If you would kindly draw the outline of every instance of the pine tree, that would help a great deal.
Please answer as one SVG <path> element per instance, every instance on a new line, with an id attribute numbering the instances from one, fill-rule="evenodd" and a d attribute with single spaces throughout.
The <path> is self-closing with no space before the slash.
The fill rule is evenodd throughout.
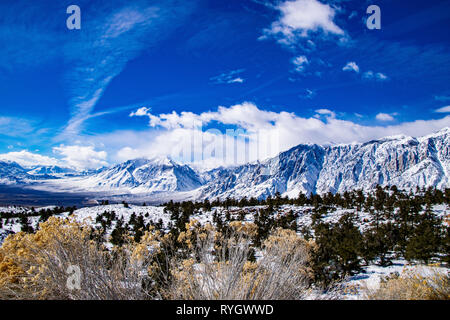
<path id="1" fill-rule="evenodd" d="M 23 216 L 20 218 L 21 230 L 22 232 L 31 233 L 35 232 L 27 216 Z"/>
<path id="2" fill-rule="evenodd" d="M 393 247 L 396 241 L 397 235 L 397 230 L 391 222 L 390 222 L 379 225 L 378 227 L 373 227 L 365 231 L 363 235 L 363 242 L 362 255 L 367 264 L 372 261 L 379 259 L 378 264 L 382 266 L 390 265 L 392 263 L 389 257 L 389 254 Z"/>
<path id="3" fill-rule="evenodd" d="M 419 223 L 415 227 L 412 235 L 408 241 L 405 253 L 405 258 L 410 261 L 419 260 L 427 264 L 436 253 L 438 252 L 440 243 L 440 238 L 441 222 L 435 215 L 432 210 L 430 202 L 428 203 L 424 214 L 419 217 L 420 218 Z"/>
<path id="4" fill-rule="evenodd" d="M 450 228 L 448 225 L 445 229 L 442 239 L 441 246 L 441 251 L 440 249 L 441 255 L 441 260 L 447 263 L 448 266 L 450 263 Z"/>
<path id="5" fill-rule="evenodd" d="M 314 227 L 315 239 L 318 248 L 313 252 L 312 265 L 315 280 L 326 285 L 332 281 L 337 279 L 341 279 L 348 275 L 353 275 L 361 270 L 360 261 L 360 257 L 362 250 L 362 236 L 359 230 L 354 224 L 352 214 L 344 214 L 336 224 L 320 223 Z"/>
<path id="6" fill-rule="evenodd" d="M 270 204 L 267 209 L 263 208 L 259 210 L 258 209 L 258 213 L 255 218 L 255 224 L 257 227 L 257 235 L 255 241 L 255 246 L 260 247 L 262 243 L 269 235 L 270 231 L 273 226 L 273 218 L 272 220 L 271 215 L 273 212 L 273 208 Z"/>

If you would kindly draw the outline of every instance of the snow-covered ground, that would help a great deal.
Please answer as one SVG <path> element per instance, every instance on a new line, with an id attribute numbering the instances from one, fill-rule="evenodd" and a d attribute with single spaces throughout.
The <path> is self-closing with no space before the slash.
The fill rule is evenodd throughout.
<path id="1" fill-rule="evenodd" d="M 122 204 L 112 204 L 81 208 L 74 211 L 74 215 L 78 221 L 87 223 L 92 225 L 96 225 L 96 217 L 105 212 L 115 212 L 116 216 L 116 220 L 121 219 L 124 223 L 128 223 L 133 213 L 137 216 L 142 216 L 145 223 L 157 223 L 161 220 L 165 229 L 171 221 L 171 212 L 164 212 L 164 206 L 140 206 L 129 204 L 127 207 Z M 406 261 L 402 260 L 394 260 L 392 266 L 382 267 L 375 265 L 370 265 L 363 268 L 361 273 L 347 279 L 346 283 L 351 287 L 356 289 L 361 286 L 366 286 L 370 288 L 374 288 L 378 285 L 381 278 L 395 272 L 401 273 L 408 265 Z M 204 224 L 208 222 L 212 223 L 214 212 L 224 214 L 228 211 L 234 219 L 244 210 L 245 212 L 244 221 L 252 222 L 258 210 L 265 206 L 255 206 L 242 208 L 234 207 L 227 209 L 220 207 L 214 207 L 208 211 L 200 210 L 190 217 Z M 322 221 L 327 222 L 335 223 L 346 213 L 352 213 L 355 215 L 357 224 L 362 231 L 370 226 L 370 217 L 368 213 L 359 211 L 359 212 L 354 209 L 338 209 L 323 216 Z M 276 215 L 283 215 L 288 213 L 292 210 L 293 213 L 298 215 L 297 222 L 299 227 L 310 227 L 312 222 L 311 214 L 313 208 L 308 206 L 302 206 L 284 205 L 276 210 Z M 3 228 L 0 228 L 0 243 L 2 243 L 7 234 L 19 232 L 21 228 L 20 218 L 11 218 L 9 219 L 2 219 Z M 449 217 L 450 211 L 447 205 L 434 205 L 433 210 L 438 217 Z M 0 213 L 6 212 L 23 213 L 31 213 L 31 209 L 24 207 L 11 207 L 0 207 Z M 359 296 L 357 290 L 351 290 L 344 298 L 346 299 L 357 299 Z M 31 225 L 36 228 L 39 221 L 39 216 L 33 216 L 28 218 Z M 36 208 L 36 212 L 42 210 L 55 208 L 53 205 L 48 207 Z M 64 217 L 68 216 L 70 212 L 64 212 L 58 216 Z M 116 222 L 113 222 L 111 228 L 114 228 Z"/>
<path id="2" fill-rule="evenodd" d="M 153 222 L 156 223 L 161 219 L 165 228 L 170 221 L 170 213 L 164 213 L 164 206 L 141 206 L 129 204 L 127 208 L 122 204 L 111 204 L 81 208 L 74 211 L 74 215 L 80 222 L 85 221 L 91 224 L 95 224 L 96 217 L 106 211 L 110 212 L 114 211 L 116 215 L 117 219 L 122 219 L 126 224 L 134 212 L 138 216 L 142 215 L 145 223 Z M 203 224 L 208 222 L 212 223 L 213 212 L 224 214 L 228 211 L 236 219 L 240 212 L 245 211 L 245 217 L 243 221 L 252 222 L 257 211 L 265 206 L 241 207 L 230 207 L 226 209 L 222 207 L 214 207 L 209 211 L 200 210 L 190 217 Z M 363 232 L 370 224 L 370 217 L 369 213 L 352 209 L 345 209 L 339 208 L 334 211 L 327 214 L 322 217 L 322 222 L 335 223 L 346 213 L 353 213 L 356 218 L 356 223 Z M 312 207 L 306 206 L 283 205 L 276 211 L 276 215 L 285 215 L 291 211 L 298 216 L 297 223 L 299 227 L 310 227 L 312 223 Z M 3 226 L 0 230 L 14 232 L 20 231 L 20 220 L 16 218 L 2 219 Z M 31 214 L 31 209 L 27 207 L 8 206 L 10 207 L 0 207 L 0 213 L 4 212 L 23 213 Z M 433 211 L 439 217 L 449 217 L 450 211 L 446 204 L 433 206 Z M 29 221 L 35 229 L 37 227 L 38 217 L 29 217 Z M 37 212 L 47 209 L 54 209 L 56 206 L 48 206 L 34 209 Z M 67 217 L 69 213 L 66 212 L 59 215 Z"/>
<path id="3" fill-rule="evenodd" d="M 393 265 L 384 267 L 376 265 L 371 265 L 363 267 L 360 273 L 346 279 L 345 284 L 347 288 L 344 299 L 352 300 L 361 299 L 361 291 L 364 291 L 364 287 L 370 290 L 378 289 L 381 279 L 393 274 L 401 274 L 405 272 L 412 271 L 417 272 L 425 277 L 433 275 L 435 273 L 433 272 L 450 274 L 450 269 L 445 267 L 420 265 L 421 266 L 412 265 L 404 260 L 393 260 Z"/>

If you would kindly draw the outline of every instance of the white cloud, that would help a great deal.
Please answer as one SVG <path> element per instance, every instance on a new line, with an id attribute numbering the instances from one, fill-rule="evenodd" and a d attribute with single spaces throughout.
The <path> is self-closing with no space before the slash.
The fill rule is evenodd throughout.
<path id="1" fill-rule="evenodd" d="M 371 70 L 364 72 L 361 75 L 363 79 L 373 79 L 379 81 L 384 81 L 389 80 L 388 76 L 380 72 L 375 72 Z M 352 61 L 346 64 L 342 69 L 343 71 L 360 73 L 360 69 L 356 62 Z"/>
<path id="2" fill-rule="evenodd" d="M 148 114 L 150 112 L 151 108 L 143 107 L 140 108 L 134 112 L 131 112 L 129 116 L 131 117 L 136 116 L 144 116 Z"/>
<path id="3" fill-rule="evenodd" d="M 390 79 L 385 74 L 381 73 L 376 73 L 372 71 L 368 71 L 364 73 L 362 77 L 365 79 L 373 79 L 381 81 L 384 81 Z"/>
<path id="4" fill-rule="evenodd" d="M 225 107 L 221 106 L 215 111 L 209 111 L 198 114 L 189 112 L 162 114 L 157 115 L 147 114 L 151 131 L 145 133 L 147 139 L 140 137 L 140 144 L 124 144 L 115 157 L 122 160 L 139 157 L 151 157 L 159 155 L 169 155 L 175 159 L 188 163 L 209 167 L 220 164 L 227 165 L 263 159 L 302 143 L 314 143 L 321 144 L 363 142 L 386 136 L 401 134 L 416 136 L 420 136 L 434 132 L 450 125 L 450 116 L 435 120 L 421 120 L 386 126 L 364 126 L 348 120 L 338 119 L 336 113 L 329 109 L 319 109 L 315 111 L 317 117 L 304 118 L 289 112 L 277 112 L 262 110 L 252 103 L 246 102 L 241 104 Z M 233 143 L 225 143 L 233 133 L 226 132 L 223 125 L 230 128 L 241 129 L 240 133 Z M 259 153 L 245 150 L 255 144 L 266 149 Z M 393 119 L 393 114 L 380 114 L 376 118 L 386 121 Z M 210 151 L 216 150 L 216 154 Z"/>
<path id="5" fill-rule="evenodd" d="M 381 81 L 386 80 L 389 78 L 385 75 L 386 74 L 381 73 L 377 73 L 376 76 L 376 78 L 379 80 L 383 80 Z"/>
<path id="6" fill-rule="evenodd" d="M 352 11 L 348 18 L 350 20 L 358 16 L 358 12 L 356 11 Z"/>
<path id="7" fill-rule="evenodd" d="M 380 121 L 394 121 L 394 117 L 392 115 L 384 113 L 379 113 L 376 115 L 376 119 Z"/>
<path id="8" fill-rule="evenodd" d="M 337 117 L 335 112 L 328 109 L 319 109 L 314 111 L 319 115 L 322 115 L 327 116 L 333 118 Z"/>
<path id="9" fill-rule="evenodd" d="M 287 44 L 295 43 L 298 37 L 305 38 L 308 34 L 320 31 L 326 34 L 332 34 L 342 36 L 346 33 L 333 21 L 337 10 L 317 0 L 296 0 L 294 1 L 286 1 L 275 7 L 280 13 L 279 19 L 273 23 L 269 29 L 264 30 L 266 35 L 274 35 L 279 37 L 279 42 Z"/>
<path id="10" fill-rule="evenodd" d="M 435 111 L 435 112 L 440 113 L 450 113 L 450 105 L 448 106 L 447 106 L 440 108 L 436 110 Z"/>
<path id="11" fill-rule="evenodd" d="M 298 56 L 292 59 L 292 62 L 295 66 L 295 70 L 298 72 L 303 72 L 306 64 L 307 66 L 309 63 L 309 61 L 307 57 L 303 55 L 302 56 Z"/>
<path id="12" fill-rule="evenodd" d="M 57 159 L 30 152 L 27 150 L 21 150 L 23 151 L 11 152 L 3 154 L 0 154 L 0 160 L 7 161 L 11 161 L 15 162 L 24 167 L 28 168 L 40 165 L 46 166 L 61 165 L 61 162 Z"/>
<path id="13" fill-rule="evenodd" d="M 106 162 L 107 154 L 105 151 L 95 151 L 94 146 L 83 146 L 75 145 L 69 146 L 61 145 L 61 146 L 53 148 L 54 153 L 64 156 L 63 161 L 69 166 L 79 170 L 86 169 L 96 169 L 103 166 L 107 166 L 109 164 Z"/>
<path id="14" fill-rule="evenodd" d="M 239 77 L 238 78 L 232 79 L 227 82 L 230 83 L 243 83 L 244 81 L 245 80 Z"/>
<path id="15" fill-rule="evenodd" d="M 353 71 L 357 73 L 359 73 L 360 70 L 358 65 L 354 62 L 348 62 L 343 68 L 342 70 L 345 71 Z"/>
<path id="16" fill-rule="evenodd" d="M 224 84 L 239 83 L 243 83 L 244 79 L 240 77 L 236 77 L 245 71 L 245 69 L 237 69 L 227 72 L 221 73 L 220 75 L 212 77 L 209 79 L 215 84 Z"/>
<path id="17" fill-rule="evenodd" d="M 368 71 L 363 74 L 363 78 L 370 79 L 374 77 L 374 72 L 372 71 Z"/>

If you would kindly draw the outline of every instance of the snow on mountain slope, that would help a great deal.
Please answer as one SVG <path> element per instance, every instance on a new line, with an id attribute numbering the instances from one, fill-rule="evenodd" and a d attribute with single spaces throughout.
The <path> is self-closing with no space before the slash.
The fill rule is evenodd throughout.
<path id="1" fill-rule="evenodd" d="M 18 184 L 25 183 L 27 179 L 32 179 L 32 176 L 27 173 L 25 169 L 18 164 L 14 162 L 4 161 L 0 161 L 0 184 L 10 185 L 13 184 Z"/>
<path id="2" fill-rule="evenodd" d="M 57 166 L 36 166 L 38 167 L 34 167 L 30 170 L 27 173 L 31 175 L 35 175 L 39 176 L 43 175 L 62 176 L 66 175 L 67 174 L 75 174 L 76 172 L 75 170 L 68 168 L 61 167 Z"/>
<path id="3" fill-rule="evenodd" d="M 277 192 L 284 193 L 288 193 L 295 189 L 297 197 L 299 191 L 308 192 L 314 188 L 321 169 L 324 154 L 322 148 L 316 145 L 300 145 L 286 152 L 282 153 L 277 157 L 259 163 L 242 165 L 234 168 L 217 170 L 212 174 L 213 178 L 210 181 L 202 190 L 201 197 L 213 198 L 218 197 L 222 198 L 229 197 L 241 198 L 242 197 L 265 197 L 273 195 Z"/>
<path id="4" fill-rule="evenodd" d="M 222 198 L 231 197 L 236 198 L 249 197 L 264 198 L 277 192 L 284 196 L 295 197 L 301 192 L 306 194 L 313 193 L 342 192 L 354 189 L 372 190 L 378 184 L 383 186 L 396 185 L 402 189 L 435 186 L 439 188 L 450 188 L 450 128 L 445 128 L 433 134 L 418 138 L 403 136 L 394 136 L 362 143 L 343 144 L 334 146 L 300 145 L 281 153 L 277 157 L 263 161 L 225 168 L 221 167 L 202 173 L 197 172 L 187 165 L 181 165 L 168 158 L 142 159 L 130 160 L 112 167 L 74 177 L 64 177 L 60 179 L 34 181 L 32 188 L 43 188 L 47 190 L 73 192 L 77 191 L 102 192 L 106 195 L 116 194 L 153 195 L 166 199 L 181 197 L 187 199 Z M 21 183 L 27 179 L 35 180 L 36 176 L 30 175 L 17 164 L 5 163 L 0 162 L 0 183 L 7 184 Z"/>
<path id="5" fill-rule="evenodd" d="M 57 166 L 37 166 L 27 172 L 30 174 L 36 175 L 47 174 L 54 174 L 71 173 L 76 172 L 73 170 L 68 168 L 64 168 Z"/>
<path id="6" fill-rule="evenodd" d="M 423 187 L 435 186 L 440 187 L 450 187 L 447 173 L 450 166 L 449 157 L 450 133 L 448 129 L 444 129 L 437 134 L 417 139 L 403 136 L 387 138 L 362 144 L 343 147 L 329 147 L 327 151 L 326 160 L 317 184 L 316 193 L 333 192 L 342 192 L 356 188 L 366 190 L 373 189 L 377 184 L 384 185 L 396 185 L 400 188 L 407 189 L 415 188 L 416 186 Z M 330 187 L 330 180 L 334 183 Z"/>
<path id="7" fill-rule="evenodd" d="M 335 193 L 355 189 L 371 190 L 378 184 L 383 186 L 396 184 L 399 188 L 408 189 L 433 186 L 441 188 L 450 187 L 449 175 L 450 167 L 450 129 L 446 128 L 436 133 L 420 138 L 401 136 L 390 137 L 365 143 L 340 145 L 324 147 L 315 145 L 301 145 L 282 153 L 277 157 L 256 165 L 246 165 L 235 168 L 219 170 L 214 177 L 202 190 L 202 198 L 252 196 L 261 198 L 269 195 L 274 195 L 277 191 L 286 196 L 295 197 L 299 192 L 323 194 L 329 192 Z"/>
<path id="8" fill-rule="evenodd" d="M 125 162 L 103 170 L 98 173 L 84 177 L 79 177 L 61 180 L 52 182 L 46 185 L 68 191 L 70 189 L 80 191 L 101 191 L 131 193 L 144 193 L 149 194 L 163 192 L 179 192 L 192 190 L 202 186 L 201 177 L 187 165 L 181 165 L 168 158 L 156 158 L 154 159 L 140 159 L 130 160 Z"/>

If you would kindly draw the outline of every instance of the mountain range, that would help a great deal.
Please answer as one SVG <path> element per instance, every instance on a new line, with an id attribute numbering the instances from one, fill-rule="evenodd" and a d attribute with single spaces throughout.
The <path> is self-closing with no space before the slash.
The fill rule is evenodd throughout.
<path id="1" fill-rule="evenodd" d="M 285 196 L 295 197 L 301 192 L 306 194 L 315 193 L 321 194 L 329 192 L 336 193 L 355 189 L 370 190 L 378 185 L 385 186 L 395 185 L 399 188 L 408 190 L 423 187 L 435 186 L 442 189 L 450 187 L 450 128 L 445 128 L 433 134 L 417 138 L 405 136 L 393 136 L 367 142 L 324 146 L 313 144 L 303 144 L 286 151 L 271 159 L 229 167 L 222 167 L 204 172 L 200 172 L 185 164 L 180 164 L 168 158 L 136 159 L 95 171 L 78 173 L 66 168 L 40 166 L 32 169 L 26 169 L 13 162 L 0 162 L 0 184 L 17 185 L 29 188 L 43 188 L 47 190 L 71 192 L 79 191 L 88 192 L 103 192 L 107 194 L 162 195 L 166 198 L 182 193 L 188 198 L 195 199 L 232 197 L 236 198 L 249 197 L 263 198 L 278 192 Z"/>

